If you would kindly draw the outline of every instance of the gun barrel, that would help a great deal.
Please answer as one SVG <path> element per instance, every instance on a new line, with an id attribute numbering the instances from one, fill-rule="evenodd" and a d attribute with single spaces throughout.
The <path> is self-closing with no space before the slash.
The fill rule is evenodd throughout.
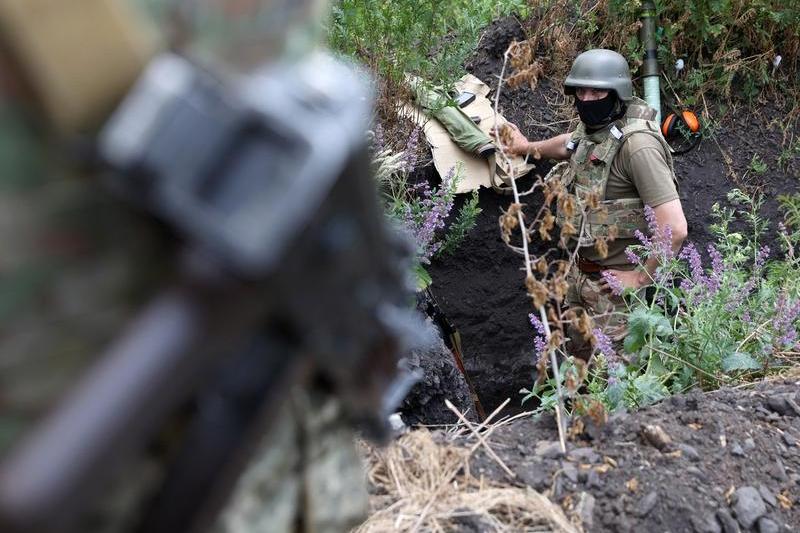
<path id="1" fill-rule="evenodd" d="M 123 451 L 137 445 L 135 436 L 144 436 L 180 399 L 180 391 L 189 385 L 192 367 L 198 364 L 192 353 L 199 332 L 203 331 L 200 307 L 185 291 L 171 290 L 158 297 L 145 309 L 122 337 L 109 348 L 105 355 L 65 400 L 22 444 L 0 467 L 0 531 L 17 531 L 61 529 L 68 517 L 63 516 L 66 510 L 80 508 L 76 503 L 90 491 L 93 479 L 101 477 Z"/>

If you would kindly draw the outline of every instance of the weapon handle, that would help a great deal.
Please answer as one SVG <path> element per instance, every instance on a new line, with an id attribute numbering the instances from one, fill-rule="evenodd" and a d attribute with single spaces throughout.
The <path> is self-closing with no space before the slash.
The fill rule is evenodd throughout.
<path id="1" fill-rule="evenodd" d="M 204 321 L 199 303 L 186 290 L 172 289 L 156 298 L 139 316 L 49 417 L 35 429 L 0 467 L 0 531 L 16 531 L 62 529 L 69 510 L 80 508 L 79 500 L 86 497 L 95 479 L 105 476 L 117 457 L 141 444 L 145 437 L 180 400 L 197 376 L 193 369 L 200 367 L 199 354 L 194 352 Z"/>

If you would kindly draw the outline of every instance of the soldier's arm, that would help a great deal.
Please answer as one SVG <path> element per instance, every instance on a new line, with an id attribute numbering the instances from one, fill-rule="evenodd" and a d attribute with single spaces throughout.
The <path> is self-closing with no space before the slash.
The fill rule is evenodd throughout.
<path id="1" fill-rule="evenodd" d="M 657 224 L 662 231 L 668 224 L 671 231 L 673 252 L 678 252 L 687 235 L 687 224 L 679 197 L 673 181 L 673 175 L 660 143 L 650 135 L 632 136 L 624 147 L 622 171 L 630 176 L 639 193 L 640 197 L 645 204 L 653 206 Z M 653 275 L 659 264 L 659 259 L 655 254 L 645 260 L 644 268 L 631 271 L 610 271 L 627 287 L 636 288 L 652 284 Z M 635 140 L 635 145 L 629 142 Z"/>
<path id="2" fill-rule="evenodd" d="M 653 208 L 658 227 L 662 229 L 669 225 L 671 232 L 672 251 L 676 254 L 687 236 L 687 225 L 680 199 L 674 199 L 659 205 Z M 655 272 L 660 263 L 659 255 L 651 254 L 646 260 L 643 268 L 634 270 L 621 270 L 611 269 L 607 270 L 612 274 L 626 287 L 635 289 L 650 285 L 653 281 Z M 606 280 L 600 280 L 600 287 L 604 290 L 611 290 Z"/>
<path id="3" fill-rule="evenodd" d="M 528 142 L 527 153 L 533 154 L 538 151 L 542 158 L 557 160 L 565 160 L 570 157 L 570 153 L 567 149 L 567 144 L 572 134 L 566 133 L 542 141 Z"/>
<path id="4" fill-rule="evenodd" d="M 688 234 L 688 227 L 682 207 L 680 199 L 676 199 L 657 206 L 653 208 L 658 227 L 663 229 L 669 226 L 671 230 L 672 247 L 673 253 L 677 253 L 680 249 Z M 639 282 L 639 286 L 649 285 L 653 278 L 655 271 L 659 264 L 659 257 L 652 255 L 646 259 L 643 271 L 637 271 L 640 277 Z"/>
<path id="5" fill-rule="evenodd" d="M 511 133 L 510 139 L 505 147 L 506 151 L 512 155 L 527 156 L 544 159 L 563 160 L 568 159 L 570 155 L 566 147 L 571 135 L 567 133 L 563 134 L 541 141 L 529 141 L 514 124 L 508 123 Z"/>

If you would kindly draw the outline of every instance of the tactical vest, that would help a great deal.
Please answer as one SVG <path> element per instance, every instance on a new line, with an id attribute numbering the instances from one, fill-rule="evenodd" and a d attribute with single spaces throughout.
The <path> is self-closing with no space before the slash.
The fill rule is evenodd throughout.
<path id="1" fill-rule="evenodd" d="M 623 118 L 614 122 L 603 131 L 588 135 L 584 123 L 580 124 L 571 137 L 567 147 L 572 154 L 569 160 L 554 167 L 550 175 L 555 176 L 560 173 L 560 178 L 567 191 L 576 196 L 577 204 L 574 215 L 568 219 L 560 209 L 555 220 L 561 228 L 568 220 L 580 234 L 575 236 L 579 247 L 592 246 L 597 237 L 608 237 L 614 225 L 617 229 L 616 238 L 634 238 L 634 233 L 637 229 L 648 235 L 648 228 L 644 213 L 644 204 L 639 197 L 613 200 L 605 200 L 606 188 L 612 163 L 617 153 L 630 136 L 639 132 L 651 135 L 661 143 L 673 178 L 676 184 L 671 150 L 660 132 L 658 125 L 654 120 L 656 112 L 640 99 L 634 97 Z M 586 206 L 592 192 L 599 194 L 599 208 L 591 209 Z"/>

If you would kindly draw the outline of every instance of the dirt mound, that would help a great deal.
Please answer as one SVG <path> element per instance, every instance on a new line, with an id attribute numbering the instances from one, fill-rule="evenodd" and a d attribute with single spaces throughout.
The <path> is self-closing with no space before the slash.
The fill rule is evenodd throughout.
<path id="1" fill-rule="evenodd" d="M 561 455 L 553 417 L 517 420 L 494 431 L 489 440 L 495 453 L 516 475 L 512 479 L 495 460 L 479 450 L 471 467 L 494 481 L 530 487 L 543 492 L 566 509 L 571 509 L 580 501 L 591 501 L 591 513 L 583 506 L 585 530 L 595 532 L 695 531 L 699 533 L 727 531 L 797 531 L 800 526 L 799 490 L 800 476 L 800 396 L 797 381 L 763 382 L 750 389 L 725 389 L 711 393 L 695 392 L 678 396 L 634 413 L 614 415 L 603 428 L 591 427 L 569 445 L 566 457 Z"/>
<path id="2" fill-rule="evenodd" d="M 533 309 L 524 292 L 522 261 L 501 242 L 497 221 L 501 208 L 508 208 L 509 198 L 485 189 L 480 192 L 481 213 L 477 226 L 455 255 L 433 262 L 429 270 L 434 280 L 433 290 L 446 314 L 461 332 L 466 366 L 473 378 L 486 409 L 490 410 L 532 383 L 534 370 L 532 361 L 533 347 L 532 332 L 527 316 Z M 693 152 L 676 158 L 676 172 L 680 181 L 680 194 L 689 226 L 689 238 L 703 249 L 710 240 L 711 207 L 716 201 L 725 204 L 726 193 L 733 187 L 743 186 L 764 192 L 767 202 L 762 215 L 772 220 L 773 231 L 778 218 L 776 195 L 795 192 L 800 188 L 798 158 L 787 164 L 783 156 L 784 135 L 791 135 L 794 124 L 784 124 L 789 111 L 787 103 L 776 100 L 754 104 L 759 112 L 730 110 L 724 121 L 707 130 L 708 135 Z M 500 107 L 505 117 L 517 124 L 530 139 L 539 139 L 568 131 L 569 124 L 559 120 L 556 107 L 563 102 L 560 85 L 544 78 L 534 92 L 528 87 L 504 88 L 500 98 Z M 466 67 L 495 90 L 502 65 L 502 57 L 510 41 L 525 39 L 525 34 L 517 19 L 507 18 L 496 22 L 487 30 L 475 55 Z M 534 195 L 524 200 L 535 209 L 542 200 Z M 534 172 L 544 174 L 551 164 L 543 161 Z M 779 247 L 772 236 L 766 240 L 775 254 Z M 753 163 L 754 158 L 766 164 L 766 168 Z"/>

